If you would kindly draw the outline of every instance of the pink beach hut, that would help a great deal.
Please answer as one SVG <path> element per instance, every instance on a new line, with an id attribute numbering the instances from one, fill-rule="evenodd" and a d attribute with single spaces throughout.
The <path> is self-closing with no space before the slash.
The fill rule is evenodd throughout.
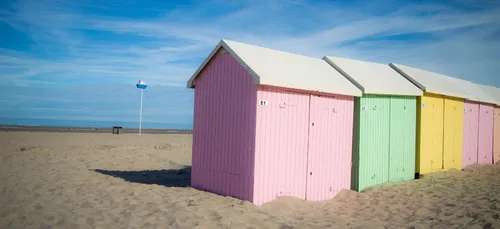
<path id="1" fill-rule="evenodd" d="M 453 84 L 465 92 L 467 96 L 464 102 L 463 156 L 462 161 L 463 167 L 473 164 L 493 164 L 493 148 L 494 116 L 494 105 L 497 101 L 478 84 L 456 78 L 450 78 Z"/>
<path id="2" fill-rule="evenodd" d="M 260 205 L 270 201 L 280 196 L 290 196 L 302 199 L 316 201 L 326 200 L 333 197 L 342 189 L 350 189 L 353 125 L 354 96 L 361 96 L 361 91 L 323 60 L 222 39 L 186 84 L 188 88 L 195 88 L 191 187 L 221 195 L 234 197 Z"/>
<path id="3" fill-rule="evenodd" d="M 495 104 L 494 113 L 494 132 L 493 151 L 494 155 L 493 156 L 493 162 L 496 163 L 500 163 L 500 88 L 484 85 L 480 85 L 480 86 L 483 90 L 484 91 L 490 95 L 496 100 Z"/>

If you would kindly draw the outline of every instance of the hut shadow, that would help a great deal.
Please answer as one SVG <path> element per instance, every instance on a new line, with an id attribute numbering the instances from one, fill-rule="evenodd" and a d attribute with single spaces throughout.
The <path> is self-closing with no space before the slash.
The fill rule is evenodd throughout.
<path id="1" fill-rule="evenodd" d="M 164 186 L 169 187 L 190 187 L 191 169 L 191 165 L 183 168 L 177 169 L 151 170 L 133 171 L 125 171 L 94 169 L 92 171 L 111 176 L 118 178 L 124 179 L 125 181 L 143 184 L 155 184 Z"/>

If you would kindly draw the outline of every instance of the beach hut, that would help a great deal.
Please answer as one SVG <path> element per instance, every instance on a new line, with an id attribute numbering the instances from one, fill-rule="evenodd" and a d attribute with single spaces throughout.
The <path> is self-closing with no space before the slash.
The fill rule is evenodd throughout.
<path id="1" fill-rule="evenodd" d="M 416 170 L 417 174 L 424 174 L 453 168 L 460 169 L 469 164 L 477 161 L 479 137 L 479 105 L 475 111 L 472 101 L 481 102 L 485 96 L 473 83 L 433 72 L 398 64 L 391 63 L 390 66 L 416 85 L 424 91 L 424 95 L 418 99 L 417 122 L 417 151 Z"/>
<path id="2" fill-rule="evenodd" d="M 500 159 L 500 88 L 489 86 L 484 85 L 480 85 L 483 90 L 494 98 L 496 102 L 494 103 L 496 104 L 494 110 L 494 132 L 493 151 L 494 153 L 493 158 L 493 162 L 495 163 L 499 163 Z"/>
<path id="3" fill-rule="evenodd" d="M 424 95 L 417 99 L 417 142 L 416 175 L 424 174 L 451 168 L 462 169 L 463 138 L 464 118 L 464 100 L 467 96 L 465 92 L 451 82 L 450 77 L 440 74 L 399 64 L 392 63 L 388 65 L 412 82 L 424 91 Z"/>
<path id="4" fill-rule="evenodd" d="M 195 188 L 226 196 L 231 196 L 260 205 L 270 201 L 280 196 L 288 196 L 315 201 L 325 200 L 334 197 L 341 189 L 350 189 L 350 177 L 352 141 L 354 96 L 361 96 L 361 91 L 321 59 L 304 56 L 228 40 L 221 40 L 188 81 L 186 87 L 195 89 L 191 184 Z"/>
<path id="5" fill-rule="evenodd" d="M 415 174 L 416 111 L 416 99 L 423 94 L 421 90 L 385 64 L 374 63 L 337 57 L 325 56 L 324 60 L 363 91 L 363 97 L 355 99 L 354 141 L 352 173 L 352 189 L 359 191 L 367 187 L 388 182 L 413 179 Z"/>
<path id="6" fill-rule="evenodd" d="M 455 78 L 451 78 L 454 84 L 462 90 L 466 92 L 467 95 L 464 102 L 464 122 L 463 139 L 464 143 L 463 148 L 463 157 L 462 161 L 463 167 L 468 165 L 477 163 L 482 164 L 493 164 L 493 142 L 494 120 L 494 105 L 496 101 L 477 84 L 468 81 Z"/>

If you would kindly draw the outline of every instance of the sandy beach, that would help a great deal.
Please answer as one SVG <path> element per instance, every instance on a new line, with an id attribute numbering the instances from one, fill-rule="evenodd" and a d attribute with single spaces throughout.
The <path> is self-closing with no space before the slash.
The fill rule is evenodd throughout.
<path id="1" fill-rule="evenodd" d="M 323 202 L 308 202 L 289 197 L 283 197 L 259 207 L 244 201 L 196 190 L 190 187 L 191 134 L 147 134 L 140 136 L 132 134 L 86 133 L 0 132 L 0 228 L 101 228 L 105 229 L 118 228 L 447 228 L 500 228 L 500 165 L 473 165 L 462 171 L 454 170 L 427 175 L 418 180 L 398 182 L 376 186 L 360 193 L 344 190 L 334 199 Z"/>

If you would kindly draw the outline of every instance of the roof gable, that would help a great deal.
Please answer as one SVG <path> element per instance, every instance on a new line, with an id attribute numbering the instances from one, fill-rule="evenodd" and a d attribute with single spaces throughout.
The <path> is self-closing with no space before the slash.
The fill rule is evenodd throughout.
<path id="1" fill-rule="evenodd" d="M 420 96 L 424 93 L 419 88 L 388 66 L 389 65 L 344 58 L 328 56 L 322 58 L 362 90 L 366 94 L 402 95 L 409 96 Z"/>
<path id="2" fill-rule="evenodd" d="M 361 96 L 361 90 L 322 60 L 306 56 L 289 53 L 262 47 L 226 40 L 221 40 L 219 43 L 193 75 L 187 83 L 187 88 L 194 88 L 193 82 L 201 71 L 214 55 L 222 48 L 235 58 L 252 76 L 255 84 L 265 85 L 297 89 L 309 91 L 314 91 L 355 96 Z"/>

